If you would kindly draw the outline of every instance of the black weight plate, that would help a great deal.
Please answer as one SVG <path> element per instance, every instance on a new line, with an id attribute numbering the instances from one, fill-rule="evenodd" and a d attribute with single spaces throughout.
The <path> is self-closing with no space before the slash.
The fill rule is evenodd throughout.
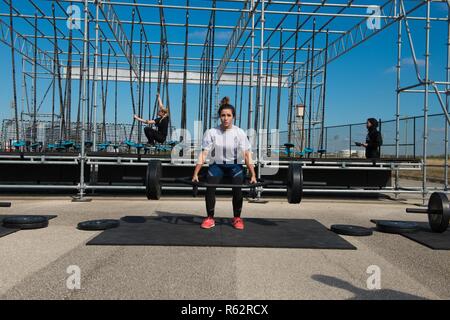
<path id="1" fill-rule="evenodd" d="M 161 161 L 157 160 L 151 160 L 148 165 L 146 175 L 146 195 L 149 200 L 159 200 L 161 196 L 161 183 L 160 181 L 162 173 L 162 168 Z"/>
<path id="2" fill-rule="evenodd" d="M 9 202 L 0 202 L 0 207 L 11 207 L 11 203 Z"/>
<path id="3" fill-rule="evenodd" d="M 119 220 L 109 219 L 103 219 L 99 220 L 95 220 L 80 222 L 77 227 L 80 230 L 94 231 L 97 230 L 105 230 L 118 227 L 120 224 Z"/>
<path id="4" fill-rule="evenodd" d="M 257 197 L 257 193 L 256 188 L 250 188 L 248 192 L 248 196 L 253 199 L 256 199 Z"/>
<path id="5" fill-rule="evenodd" d="M 13 216 L 7 217 L 3 219 L 3 224 L 13 224 L 20 225 L 31 224 L 48 222 L 48 218 L 44 216 L 23 215 L 19 216 Z"/>
<path id="6" fill-rule="evenodd" d="M 3 219 L 3 225 L 5 228 L 18 229 L 23 229 L 21 230 L 29 229 L 33 229 L 44 228 L 48 226 L 48 218 L 44 216 L 37 216 L 23 215 L 21 216 L 13 216 Z"/>
<path id="7" fill-rule="evenodd" d="M 408 233 L 415 232 L 419 230 L 419 225 L 418 227 L 417 223 L 412 222 L 400 221 L 376 221 L 376 226 L 377 230 L 381 232 L 398 234 L 401 233 Z"/>
<path id="8" fill-rule="evenodd" d="M 6 228 L 14 229 L 29 230 L 36 229 L 45 228 L 49 225 L 48 220 L 46 221 L 34 223 L 17 224 L 11 223 L 5 223 L 2 225 Z"/>
<path id="9" fill-rule="evenodd" d="M 434 192 L 431 196 L 428 203 L 428 212 L 438 212 L 436 213 L 428 213 L 428 219 L 430 227 L 433 232 L 442 233 L 446 231 L 449 225 L 450 217 L 450 211 L 449 202 L 446 194 L 438 192 Z"/>
<path id="10" fill-rule="evenodd" d="M 303 179 L 302 168 L 299 163 L 290 163 L 288 170 L 287 181 L 287 197 L 288 203 L 292 204 L 296 204 L 300 203 L 302 199 L 303 187 Z"/>
<path id="11" fill-rule="evenodd" d="M 356 236 L 369 236 L 373 234 L 373 230 L 363 227 L 359 226 L 349 225 L 335 224 L 337 225 L 331 225 L 330 230 L 336 233 L 341 235 Z"/>

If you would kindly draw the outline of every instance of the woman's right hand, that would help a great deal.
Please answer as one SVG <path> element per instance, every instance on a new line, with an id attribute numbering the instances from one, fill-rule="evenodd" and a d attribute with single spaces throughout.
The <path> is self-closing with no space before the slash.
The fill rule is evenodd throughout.
<path id="1" fill-rule="evenodd" d="M 192 182 L 199 182 L 198 175 L 193 175 L 192 180 Z"/>

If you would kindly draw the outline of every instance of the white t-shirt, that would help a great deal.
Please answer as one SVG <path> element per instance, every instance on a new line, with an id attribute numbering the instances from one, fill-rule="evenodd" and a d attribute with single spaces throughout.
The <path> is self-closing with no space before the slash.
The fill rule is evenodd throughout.
<path id="1" fill-rule="evenodd" d="M 242 163 L 244 162 L 244 151 L 251 151 L 251 145 L 245 132 L 240 128 L 233 125 L 231 129 L 223 130 L 220 126 L 206 131 L 203 138 L 202 147 L 203 150 L 209 151 L 209 157 L 211 163 L 223 164 Z"/>

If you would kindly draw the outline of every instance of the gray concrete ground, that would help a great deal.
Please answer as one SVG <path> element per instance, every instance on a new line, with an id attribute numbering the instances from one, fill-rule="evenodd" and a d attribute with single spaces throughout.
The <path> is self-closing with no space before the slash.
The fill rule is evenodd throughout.
<path id="1" fill-rule="evenodd" d="M 96 197 L 91 203 L 71 203 L 69 197 L 33 197 L 17 196 L 8 199 L 13 203 L 12 208 L 0 208 L 0 214 L 58 214 L 47 229 L 22 231 L 0 238 L 0 299 L 298 299 L 450 299 L 450 251 L 434 251 L 401 236 L 375 232 L 371 237 L 344 237 L 358 250 L 328 250 L 260 248 L 157 247 L 85 246 L 86 242 L 99 233 L 76 230 L 77 223 L 84 220 L 100 218 L 118 218 L 128 215 L 152 216 L 157 211 L 183 214 L 204 215 L 204 203 L 201 199 L 179 198 L 164 198 L 159 201 L 147 201 L 140 197 Z M 371 219 L 427 220 L 425 216 L 405 215 L 406 202 L 387 199 L 346 199 L 308 198 L 300 205 L 290 205 L 282 200 L 273 199 L 267 204 L 244 204 L 244 217 L 313 218 L 328 227 L 334 223 L 355 224 L 372 228 Z M 69 290 L 66 285 L 67 267 L 77 265 L 81 270 L 81 290 Z M 378 266 L 381 273 L 381 290 L 369 290 L 367 286 L 368 266 Z M 217 204 L 217 216 L 231 217 L 231 201 L 221 198 Z"/>

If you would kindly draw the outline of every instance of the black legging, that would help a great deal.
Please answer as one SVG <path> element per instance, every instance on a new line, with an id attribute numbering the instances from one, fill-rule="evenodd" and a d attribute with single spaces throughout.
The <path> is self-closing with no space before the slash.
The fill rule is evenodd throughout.
<path id="1" fill-rule="evenodd" d="M 243 194 L 241 188 L 232 188 L 233 198 L 232 202 L 233 204 L 233 211 L 234 217 L 240 217 L 242 209 L 243 203 Z M 206 204 L 206 208 L 208 216 L 212 217 L 214 216 L 214 212 L 216 200 L 215 191 L 216 193 L 216 187 L 208 187 L 206 190 L 205 200 Z M 220 183 L 223 177 L 207 176 L 207 183 L 216 184 Z M 232 177 L 232 184 L 243 184 L 243 176 Z"/>
<path id="2" fill-rule="evenodd" d="M 149 144 L 150 144 L 154 145 L 156 140 L 158 143 L 162 143 L 165 142 L 166 138 L 166 136 L 165 136 L 158 131 L 148 126 L 144 128 L 144 132 L 148 140 Z"/>

